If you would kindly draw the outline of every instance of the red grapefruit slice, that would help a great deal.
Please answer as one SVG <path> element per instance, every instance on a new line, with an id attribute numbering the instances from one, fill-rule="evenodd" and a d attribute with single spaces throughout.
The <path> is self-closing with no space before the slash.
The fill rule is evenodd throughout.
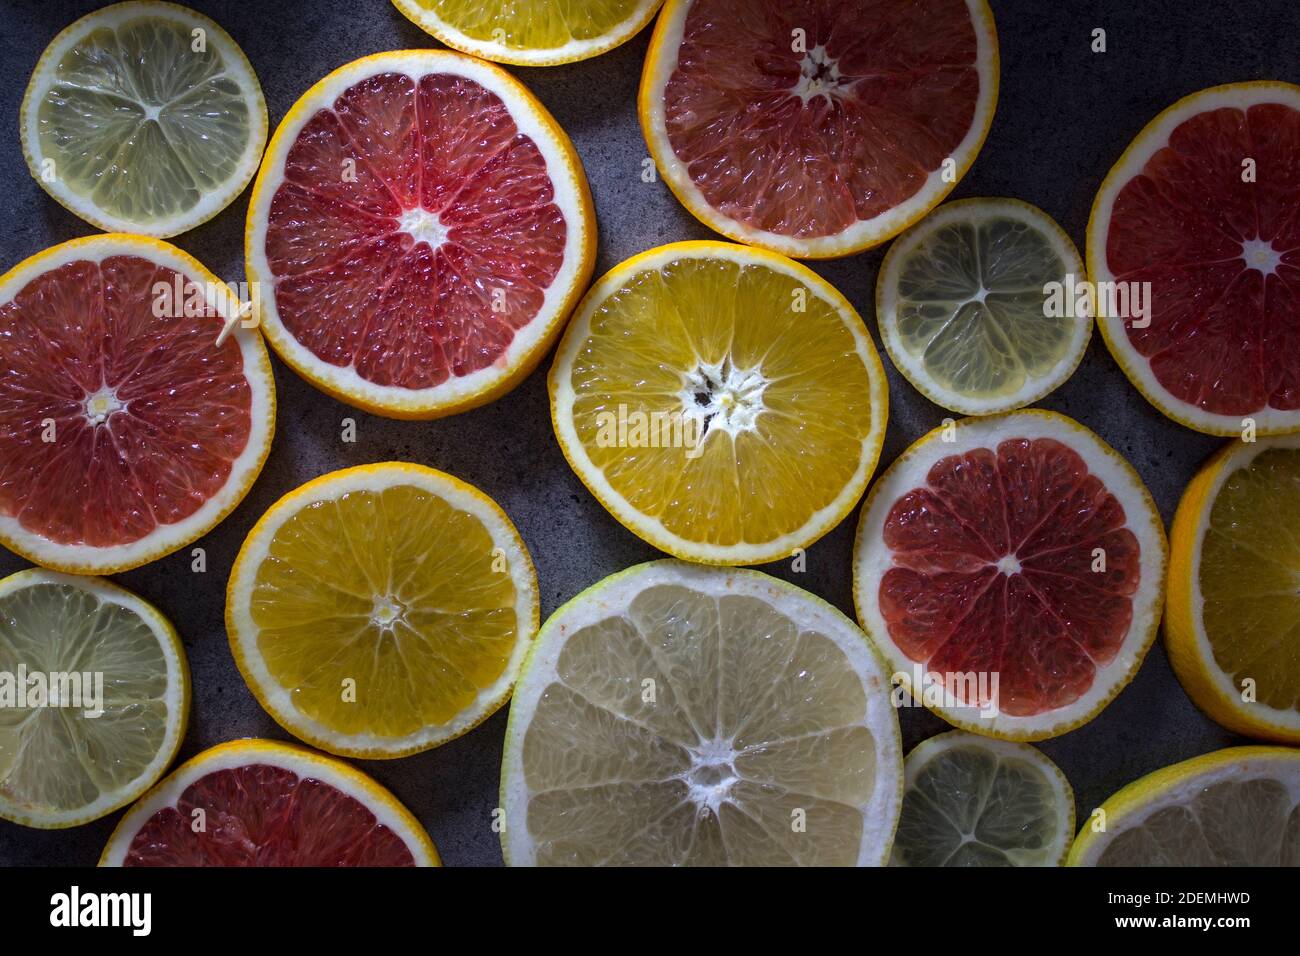
<path id="1" fill-rule="evenodd" d="M 689 211 L 711 228 L 734 239 L 800 258 L 834 257 L 858 252 L 898 234 L 939 203 L 971 165 L 989 129 L 996 101 L 999 69 L 996 33 L 991 11 L 983 0 L 668 0 L 659 17 L 641 82 L 639 108 L 644 135 L 664 179 Z"/>
<path id="2" fill-rule="evenodd" d="M 1005 739 L 1036 740 L 1059 735 L 1092 719 L 1134 675 L 1152 641 L 1160 617 L 1167 552 L 1163 526 L 1147 490 L 1129 464 L 1088 429 L 1057 413 L 1033 410 L 958 422 L 926 434 L 887 470 L 869 494 L 859 528 L 854 557 L 855 602 L 864 627 L 893 667 L 896 681 L 955 726 Z"/>
<path id="3" fill-rule="evenodd" d="M 0 377 L 0 543 L 33 561 L 53 569 L 83 573 L 114 573 L 146 563 L 202 537 L 239 503 L 259 473 L 272 440 L 275 400 L 269 360 L 257 330 L 240 327 L 235 293 L 186 253 L 162 241 L 111 233 L 64 243 L 30 258 L 0 278 L 0 335 L 5 361 Z M 234 329 L 218 346 L 217 341 L 233 316 Z"/>
<path id="4" fill-rule="evenodd" d="M 432 418 L 476 407 L 506 392 L 535 367 L 585 287 L 593 267 L 596 230 L 585 174 L 568 138 L 536 99 L 502 69 L 464 55 L 429 51 L 401 51 L 365 57 L 331 73 L 304 94 L 277 129 L 255 187 L 245 236 L 249 277 L 261 284 L 263 329 L 278 354 L 305 379 L 343 401 L 392 418 Z"/>
<path id="5" fill-rule="evenodd" d="M 1106 177 L 1093 205 L 1087 240 L 1088 272 L 1097 283 L 1120 283 L 1131 304 L 1099 294 L 1099 326 L 1113 356 L 1139 391 L 1162 412 L 1182 424 L 1209 434 L 1237 435 L 1251 418 L 1259 435 L 1300 431 L 1300 87 L 1274 81 L 1216 86 L 1180 100 L 1144 128 Z M 1145 291 L 1146 315 L 1132 306 L 1132 290 Z"/>
<path id="6" fill-rule="evenodd" d="M 306 749 L 268 740 L 247 739 L 215 746 L 187 762 L 142 798 L 121 820 L 101 857 L 100 866 L 310 866 L 355 867 L 440 865 L 436 850 L 420 823 L 384 788 L 351 766 Z"/>

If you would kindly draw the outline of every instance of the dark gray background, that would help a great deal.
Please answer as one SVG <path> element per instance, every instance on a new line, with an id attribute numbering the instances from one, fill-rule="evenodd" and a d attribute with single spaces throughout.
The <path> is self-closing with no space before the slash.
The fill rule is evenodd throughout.
<path id="1" fill-rule="evenodd" d="M 516 522 L 537 564 L 544 618 L 565 600 L 608 574 L 659 555 L 611 518 L 570 471 L 552 434 L 543 367 L 512 393 L 483 409 L 432 423 L 389 421 L 354 410 L 309 387 L 274 359 L 279 405 L 277 434 L 264 472 L 243 504 L 199 544 L 208 550 L 207 574 L 192 574 L 187 550 L 115 578 L 168 613 L 184 640 L 193 676 L 193 709 L 180 760 L 216 743 L 244 736 L 287 737 L 251 696 L 233 663 L 223 625 L 224 588 L 229 568 L 248 529 L 269 505 L 302 482 L 337 467 L 393 459 L 417 461 L 451 472 L 494 496 Z M 1082 249 L 1090 204 L 1104 174 L 1143 125 L 1176 98 L 1210 85 L 1252 79 L 1300 80 L 1300 4 L 1293 0 L 993 0 L 1002 56 L 1001 93 L 989 140 L 952 197 L 1011 196 L 1036 204 L 1055 218 Z M 573 139 L 591 182 L 601 232 L 597 276 L 636 252 L 665 242 L 713 236 L 680 206 L 662 183 L 644 184 L 639 175 L 647 151 L 636 119 L 635 98 L 650 29 L 627 44 L 594 60 L 553 68 L 509 68 L 542 99 Z M 221 24 L 245 50 L 263 85 L 273 129 L 299 95 L 318 78 L 349 60 L 383 50 L 440 46 L 384 0 L 189 0 Z M 1075 790 L 1080 819 L 1117 788 L 1156 768 L 1238 741 L 1192 706 L 1171 671 L 1159 641 L 1132 683 L 1093 723 L 1040 746 L 1063 769 Z M 0 11 L 0 272 L 51 244 L 96 232 L 45 195 L 27 171 L 17 135 L 19 106 L 30 72 L 44 47 L 62 27 L 101 4 L 87 0 L 4 0 Z M 361 764 L 421 819 L 448 865 L 500 864 L 500 846 L 490 827 L 506 720 L 504 709 L 468 735 L 415 757 Z M 1097 431 L 1137 468 L 1169 522 L 1185 483 L 1218 442 L 1165 420 L 1131 388 L 1095 334 L 1086 359 L 1071 380 L 1040 404 L 1072 416 Z M 121 813 L 65 832 L 30 830 L 0 820 L 0 864 L 94 864 Z M 856 512 L 809 550 L 805 574 L 778 563 L 763 569 L 808 588 L 853 616 L 849 568 Z M 243 280 L 242 243 L 247 192 L 212 221 L 173 240 L 227 281 Z M 920 396 L 888 363 L 892 408 L 881 468 L 947 414 Z M 872 300 L 883 248 L 814 267 L 854 303 L 879 343 Z M 905 748 L 947 727 L 941 720 L 917 708 L 900 711 Z M 1107 29 L 1108 53 L 1090 52 L 1092 28 Z M 340 442 L 342 418 L 357 419 L 357 443 Z M 0 576 L 26 564 L 0 548 Z"/>

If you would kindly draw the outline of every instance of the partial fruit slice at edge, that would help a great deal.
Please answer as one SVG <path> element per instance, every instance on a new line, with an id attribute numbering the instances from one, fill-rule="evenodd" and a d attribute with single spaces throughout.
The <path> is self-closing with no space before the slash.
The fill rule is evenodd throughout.
<path id="1" fill-rule="evenodd" d="M 664 552 L 706 564 L 751 564 L 779 559 L 807 546 L 838 524 L 857 502 L 878 459 L 887 417 L 888 392 L 883 369 L 863 323 L 848 301 L 811 269 L 772 253 L 722 242 L 685 242 L 656 248 L 623 262 L 596 283 L 580 305 L 558 349 L 549 379 L 553 423 L 564 454 L 588 488 L 622 524 Z"/>
<path id="2" fill-rule="evenodd" d="M 755 571 L 707 568 L 670 560 L 642 564 L 607 578 L 568 602 L 548 620 L 531 651 L 511 706 L 502 771 L 503 849 L 510 865 L 880 865 L 886 860 L 898 815 L 902 770 L 898 723 L 882 666 L 861 631 L 834 608 L 799 588 Z"/>
<path id="3" fill-rule="evenodd" d="M 262 326 L 273 347 L 295 371 L 330 395 L 371 412 L 401 418 L 433 418 L 475 407 L 506 393 L 535 367 L 585 287 L 594 264 L 596 225 L 584 171 L 568 137 L 525 87 L 499 67 L 460 54 L 429 51 L 398 51 L 365 57 L 328 74 L 298 100 L 274 135 L 250 201 L 245 248 L 249 277 L 260 284 Z"/>
<path id="4" fill-rule="evenodd" d="M 1086 823 L 1070 849 L 1069 866 L 1300 866 L 1300 752 L 1289 748 L 1251 746 L 1224 749 L 1160 769 L 1124 787 L 1103 803 L 1105 830 Z"/>
<path id="5" fill-rule="evenodd" d="M 0 341 L 5 341 L 5 375 L 0 378 L 0 543 L 38 564 L 77 573 L 114 573 L 150 562 L 205 535 L 241 501 L 258 475 L 268 453 L 274 427 L 275 397 L 269 358 L 257 329 L 243 327 L 237 294 L 181 249 L 160 241 L 119 233 L 72 240 L 35 255 L 0 277 Z"/>
<path id="6" fill-rule="evenodd" d="M 1149 310 L 1143 317 L 1099 295 L 1098 325 L 1115 359 L 1138 390 L 1163 413 L 1189 428 L 1216 435 L 1240 435 L 1245 418 L 1253 419 L 1259 435 L 1300 431 L 1300 167 L 1294 160 L 1300 145 L 1300 87 L 1274 81 L 1212 87 L 1180 100 L 1147 125 L 1108 174 L 1094 202 L 1088 232 L 1088 272 L 1094 281 L 1143 291 Z"/>
<path id="7" fill-rule="evenodd" d="M 533 0 L 525 5 L 508 0 L 392 0 L 399 10 L 411 21 L 452 48 L 493 61 L 528 66 L 556 65 L 591 58 L 626 42 L 649 22 L 664 0 L 600 0 L 596 2 L 573 3 L 566 0 Z"/>
<path id="8" fill-rule="evenodd" d="M 854 555 L 854 594 L 859 618 L 904 687 L 951 724 L 974 732 L 1012 740 L 1037 740 L 1059 735 L 1092 719 L 1133 677 L 1153 640 L 1160 617 L 1167 555 L 1163 524 L 1142 481 L 1125 460 L 1084 426 L 1054 412 L 1033 410 L 955 422 L 923 436 L 889 467 L 872 489 L 863 508 Z"/>
<path id="9" fill-rule="evenodd" d="M 1058 866 L 1063 863 L 1074 835 L 1074 796 L 1067 780 L 1057 766 L 1033 746 L 953 731 L 924 740 L 906 757 L 903 805 L 890 865 L 918 867 Z"/>
<path id="10" fill-rule="evenodd" d="M 126 2 L 104 7 L 76 21 L 52 40 L 37 63 L 22 103 L 20 125 L 24 155 L 34 178 L 53 198 L 81 218 L 105 230 L 169 237 L 193 228 L 217 215 L 241 193 L 258 167 L 269 129 L 265 103 L 258 79 L 239 46 L 216 22 L 192 10 L 171 3 Z"/>
<path id="11" fill-rule="evenodd" d="M 419 465 L 391 462 L 335 471 L 298 488 L 273 505 L 248 534 L 233 567 L 227 594 L 226 621 L 235 662 L 258 700 L 285 730 L 331 753 L 364 758 L 398 757 L 433 747 L 468 731 L 497 710 L 509 695 L 539 621 L 537 581 L 529 553 L 504 511 L 481 491 L 449 475 Z"/>
<path id="12" fill-rule="evenodd" d="M 170 622 L 152 605 L 109 581 L 30 568 L 0 580 L 0 671 L 7 679 L 0 689 L 0 818 L 39 828 L 72 827 L 97 819 L 132 801 L 158 780 L 176 753 L 185 730 L 190 700 L 189 672 L 182 644 Z"/>
<path id="13" fill-rule="evenodd" d="M 996 103 L 999 71 L 997 40 L 992 14 L 985 0 L 935 0 L 877 5 L 868 12 L 849 0 L 835 0 L 812 10 L 777 0 L 668 0 L 658 19 L 642 77 L 638 106 L 644 135 L 663 178 L 687 209 L 707 226 L 731 238 L 804 259 L 848 255 L 887 240 L 924 216 L 968 170 L 987 135 Z"/>
<path id="14" fill-rule="evenodd" d="M 1300 619 L 1300 436 L 1286 436 L 1249 443 L 1232 442 L 1208 461 L 1185 490 L 1171 529 L 1171 558 L 1165 631 L 1170 661 L 1191 698 L 1214 719 L 1238 733 L 1300 745 L 1300 661 L 1295 652 Z"/>
<path id="15" fill-rule="evenodd" d="M 101 856 L 100 866 L 184 867 L 299 866 L 349 867 L 440 866 L 437 851 L 421 824 L 388 790 L 349 765 L 298 746 L 268 740 L 242 739 L 212 747 L 183 764 L 136 804 L 120 821 Z"/>
<path id="16" fill-rule="evenodd" d="M 1091 298 L 1078 315 L 1076 284 L 1086 280 L 1082 260 L 1066 233 L 1041 209 L 1015 199 L 977 198 L 948 203 L 907 231 L 891 247 L 881 268 L 876 290 L 876 309 L 882 339 L 894 363 L 919 392 L 941 406 L 963 414 L 982 415 L 1012 410 L 1041 399 L 1065 381 L 1081 361 L 1092 332 Z"/>

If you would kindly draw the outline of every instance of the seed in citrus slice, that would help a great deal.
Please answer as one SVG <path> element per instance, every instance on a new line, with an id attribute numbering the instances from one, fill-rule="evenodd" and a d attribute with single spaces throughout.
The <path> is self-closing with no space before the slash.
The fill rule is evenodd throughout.
<path id="1" fill-rule="evenodd" d="M 594 261 L 596 226 L 585 175 L 568 137 L 527 89 L 499 67 L 457 53 L 399 50 L 362 58 L 327 75 L 299 99 L 273 136 L 250 203 L 245 241 L 249 278 L 261 284 L 262 326 L 275 351 L 299 374 L 334 397 L 377 414 L 401 418 L 432 418 L 478 406 L 508 391 L 534 368 L 586 286 Z"/>
<path id="2" fill-rule="evenodd" d="M 889 249 L 878 278 L 876 304 L 882 339 L 894 363 L 909 381 L 931 401 L 962 414 L 982 415 L 1012 410 L 1041 399 L 1067 379 L 1083 357 L 1093 326 L 1090 307 L 1076 315 L 1076 283 L 1085 280 L 1083 262 L 1069 237 L 1042 210 L 1017 200 L 980 198 L 948 203 L 907 231 Z"/>
<path id="3" fill-rule="evenodd" d="M 99 866 L 207 867 L 383 867 L 440 866 L 436 849 L 418 820 L 386 789 L 352 766 L 301 747 L 269 740 L 242 739 L 212 747 L 183 764 L 133 806 L 120 821 L 102 855 Z"/>
<path id="4" fill-rule="evenodd" d="M 1251 443 L 1231 442 L 1205 465 L 1185 490 L 1171 529 L 1166 642 L 1172 666 L 1195 703 L 1221 724 L 1242 734 L 1300 745 L 1300 662 L 1295 651 L 1300 625 L 1300 464 L 1300 436 L 1280 436 Z"/>
<path id="5" fill-rule="evenodd" d="M 656 26 L 641 81 L 638 112 L 650 152 L 666 182 L 689 211 L 710 228 L 731 238 L 803 259 L 849 255 L 885 241 L 921 218 L 948 193 L 970 167 L 989 129 L 996 101 L 999 70 L 996 33 L 991 12 L 985 0 L 932 0 L 862 4 L 853 0 L 831 0 L 813 5 L 770 0 L 667 0 Z"/>
<path id="6" fill-rule="evenodd" d="M 1073 792 L 1061 771 L 1043 753 L 1028 745 L 953 731 L 923 741 L 906 757 L 903 805 L 890 865 L 916 867 L 1061 866 L 1072 841 L 1075 815 Z"/>
<path id="7" fill-rule="evenodd" d="M 498 62 L 530 66 L 548 66 L 591 58 L 626 42 L 648 23 L 664 0 L 603 0 L 574 3 L 569 0 L 537 0 L 523 5 L 510 0 L 392 0 L 399 10 L 411 21 L 452 48 Z"/>
<path id="8" fill-rule="evenodd" d="M 642 564 L 607 578 L 567 603 L 548 620 L 531 650 L 511 706 L 502 771 L 503 849 L 510 865 L 880 865 L 887 859 L 899 809 L 902 769 L 898 724 L 884 670 L 861 631 L 832 607 L 797 587 L 755 571 L 707 568 L 670 560 Z"/>
<path id="9" fill-rule="evenodd" d="M 184 736 L 190 697 L 189 674 L 183 648 L 173 627 L 151 604 L 105 580 L 30 568 L 0 580 L 0 818 L 43 829 L 76 826 L 103 816 L 137 798 L 161 777 Z"/>
<path id="10" fill-rule="evenodd" d="M 838 524 L 859 499 L 877 462 L 887 415 L 887 388 L 881 364 L 859 315 L 832 286 L 805 266 L 763 250 L 721 242 L 688 242 L 659 247 L 625 261 L 601 279 L 582 302 L 557 352 L 550 376 L 552 419 L 563 451 L 583 482 L 621 523 L 658 548 L 682 558 L 710 564 L 745 564 L 772 561 L 805 547 Z"/>
<path id="11" fill-rule="evenodd" d="M 217 215 L 241 193 L 256 171 L 266 140 L 268 125 L 264 98 L 255 73 L 236 42 L 213 20 L 185 7 L 161 2 L 124 2 L 105 7 L 75 21 L 51 42 L 38 62 L 23 99 L 20 121 L 24 154 L 33 177 L 57 201 L 83 219 L 103 229 L 165 237 L 185 232 Z"/>
<path id="12" fill-rule="evenodd" d="M 1300 431 L 1300 168 L 1294 160 L 1300 139 L 1300 87 L 1275 81 L 1215 86 L 1182 99 L 1148 123 L 1108 174 L 1093 204 L 1087 239 L 1088 270 L 1094 282 L 1116 283 L 1127 298 L 1098 296 L 1098 324 L 1113 356 L 1137 389 L 1164 414 L 1188 427 L 1211 434 L 1240 435 L 1244 418 L 1252 419 L 1259 435 Z M 1148 308 L 1142 315 L 1132 306 L 1135 291 Z"/>
<path id="13" fill-rule="evenodd" d="M 83 573 L 112 573 L 150 562 L 203 536 L 237 505 L 251 487 L 270 448 L 276 401 L 269 359 L 257 329 L 242 327 L 236 294 L 186 253 L 162 241 L 111 233 L 63 243 L 26 260 L 0 278 L 0 341 L 5 343 L 5 368 L 0 377 L 0 543 L 32 561 L 55 569 Z"/>
<path id="14" fill-rule="evenodd" d="M 419 465 L 392 462 L 338 470 L 299 487 L 271 507 L 248 535 L 235 562 L 228 587 L 226 617 L 232 651 L 245 680 L 265 709 L 287 730 L 315 746 L 342 755 L 370 758 L 398 757 L 436 746 L 471 729 L 498 709 L 508 697 L 539 619 L 537 583 L 530 556 L 506 514 L 481 491 L 448 475 Z"/>
<path id="15" fill-rule="evenodd" d="M 1134 676 L 1156 633 L 1163 596 L 1167 552 L 1163 526 L 1147 490 L 1129 464 L 1087 428 L 1057 413 L 1035 410 L 955 422 L 918 439 L 878 480 L 865 503 L 854 552 L 854 594 L 860 620 L 895 672 L 895 678 L 923 703 L 957 727 L 1010 740 L 1037 740 L 1059 735 L 1092 719 Z"/>
<path id="16" fill-rule="evenodd" d="M 1106 800 L 1092 818 L 1104 821 L 1104 828 L 1086 824 L 1074 841 L 1067 860 L 1070 866 L 1300 866 L 1300 751 L 1282 747 L 1247 746 L 1224 749 L 1163 768 L 1128 785 Z"/>

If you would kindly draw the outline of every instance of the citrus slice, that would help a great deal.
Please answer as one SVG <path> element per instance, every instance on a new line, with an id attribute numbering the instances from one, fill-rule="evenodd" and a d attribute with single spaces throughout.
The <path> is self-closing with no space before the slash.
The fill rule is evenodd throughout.
<path id="1" fill-rule="evenodd" d="M 1071 375 L 1083 357 L 1092 329 L 1091 306 L 1076 315 L 1076 283 L 1085 280 L 1083 262 L 1069 237 L 1042 210 L 1017 200 L 977 198 L 946 204 L 909 230 L 892 245 L 880 270 L 875 305 L 882 339 L 894 363 L 913 386 L 933 402 L 961 414 L 982 415 L 1012 410 L 1043 398 Z"/>
<path id="2" fill-rule="evenodd" d="M 648 23 L 664 0 L 600 0 L 575 3 L 565 0 L 544 0 L 523 4 L 504 0 L 392 0 L 397 8 L 411 21 L 450 47 L 494 61 L 527 66 L 543 66 L 574 62 L 599 55 L 629 40 Z"/>
<path id="3" fill-rule="evenodd" d="M 1248 746 L 1223 749 L 1164 768 L 1133 782 L 1108 798 L 1081 831 L 1069 851 L 1069 866 L 1300 866 L 1300 751 L 1281 747 Z"/>
<path id="4" fill-rule="evenodd" d="M 171 624 L 152 605 L 108 581 L 31 568 L 0 579 L 0 818 L 39 828 L 66 828 L 95 820 L 134 800 L 160 778 L 176 753 L 185 730 L 190 698 L 189 672 L 181 643 Z"/>
<path id="5" fill-rule="evenodd" d="M 1300 631 L 1300 515 L 1300 436 L 1283 436 L 1250 443 L 1232 442 L 1207 462 L 1185 491 L 1171 528 L 1166 643 L 1172 665 L 1194 702 L 1221 724 L 1242 734 L 1300 745 L 1300 661 L 1295 654 L 1296 636 Z"/>
<path id="6" fill-rule="evenodd" d="M 303 748 L 270 740 L 242 739 L 212 747 L 183 764 L 144 797 L 120 820 L 101 857 L 100 866 L 207 867 L 382 867 L 440 866 L 436 849 L 418 820 L 386 789 L 353 767 Z"/>
<path id="7" fill-rule="evenodd" d="M 684 206 L 709 228 L 741 241 L 800 258 L 840 257 L 874 246 L 901 232 L 932 209 L 969 169 L 990 127 L 997 95 L 999 64 L 993 13 L 984 0 L 943 0 L 874 4 L 869 11 L 852 0 L 831 0 L 815 8 L 776 0 L 667 0 L 655 29 L 641 81 L 639 111 L 643 133 L 662 176 Z"/>
<path id="8" fill-rule="evenodd" d="M 1074 800 L 1072 790 L 1059 768 L 1034 747 L 953 731 L 923 741 L 906 757 L 903 805 L 890 865 L 918 867 L 1059 866 L 1064 862 L 1074 831 Z"/>
<path id="9" fill-rule="evenodd" d="M 1300 137 L 1300 87 L 1274 81 L 1215 86 L 1182 99 L 1148 123 L 1111 170 L 1094 200 L 1087 239 L 1088 272 L 1098 285 L 1098 324 L 1111 352 L 1134 386 L 1163 413 L 1187 427 L 1219 436 L 1240 434 L 1245 417 L 1253 420 L 1260 435 L 1300 430 L 1300 168 L 1293 162 Z M 1101 294 L 1100 283 L 1112 283 L 1113 296 Z"/>
<path id="10" fill-rule="evenodd" d="M 1147 490 L 1129 464 L 1087 428 L 1057 413 L 1035 410 L 945 424 L 918 440 L 877 480 L 864 505 L 854 553 L 854 592 L 859 618 L 894 670 L 897 682 L 950 723 L 975 732 L 1011 740 L 1037 740 L 1059 735 L 1092 719 L 1132 679 L 1156 634 L 1163 597 L 1167 553 L 1163 525 Z"/>
<path id="11" fill-rule="evenodd" d="M 506 514 L 481 491 L 444 473 L 414 464 L 392 462 L 339 470 L 303 485 L 274 504 L 251 530 L 236 559 L 228 586 L 226 621 L 235 662 L 261 705 L 287 730 L 317 747 L 342 755 L 371 758 L 398 757 L 436 746 L 471 729 L 498 709 L 508 697 L 540 617 L 536 577 L 529 554 Z"/>
<path id="12" fill-rule="evenodd" d="M 76 215 L 102 229 L 165 237 L 185 232 L 216 216 L 242 192 L 258 167 L 268 130 L 266 106 L 258 79 L 237 43 L 213 20 L 183 6 L 158 2 L 126 2 L 104 7 L 74 22 L 51 41 L 38 62 L 22 102 L 20 122 L 23 151 L 32 175 L 51 196 Z"/>
<path id="13" fill-rule="evenodd" d="M 562 450 L 583 482 L 621 523 L 663 551 L 706 564 L 748 564 L 775 560 L 807 546 L 840 522 L 858 501 L 878 460 L 887 416 L 887 387 L 882 367 L 862 321 L 847 300 L 822 278 L 798 263 L 761 250 L 719 242 L 687 242 L 659 247 L 625 261 L 602 278 L 583 300 L 557 352 L 549 379 L 553 422 Z"/>
<path id="14" fill-rule="evenodd" d="M 111 233 L 67 242 L 27 259 L 0 278 L 0 342 L 6 343 L 0 386 L 0 543 L 38 564 L 79 573 L 112 573 L 150 562 L 203 536 L 237 505 L 254 482 L 268 453 L 274 425 L 275 397 L 269 359 L 257 329 L 243 328 L 236 294 L 189 255 L 165 242 Z"/>
<path id="15" fill-rule="evenodd" d="M 245 255 L 250 279 L 259 284 L 262 328 L 279 355 L 299 374 L 334 397 L 372 412 L 398 418 L 431 418 L 478 406 L 506 392 L 535 367 L 587 284 L 594 261 L 596 226 L 586 178 L 569 138 L 525 87 L 498 67 L 456 53 L 399 50 L 358 59 L 326 76 L 299 99 L 276 131 L 256 183 L 248 214 Z"/>
<path id="16" fill-rule="evenodd" d="M 902 769 L 898 723 L 884 671 L 862 632 L 838 611 L 799 588 L 755 571 L 707 568 L 669 560 L 642 564 L 607 578 L 567 603 L 548 620 L 529 655 L 511 706 L 502 771 L 503 847 L 510 865 L 880 865 L 887 859 L 899 809 Z"/>

